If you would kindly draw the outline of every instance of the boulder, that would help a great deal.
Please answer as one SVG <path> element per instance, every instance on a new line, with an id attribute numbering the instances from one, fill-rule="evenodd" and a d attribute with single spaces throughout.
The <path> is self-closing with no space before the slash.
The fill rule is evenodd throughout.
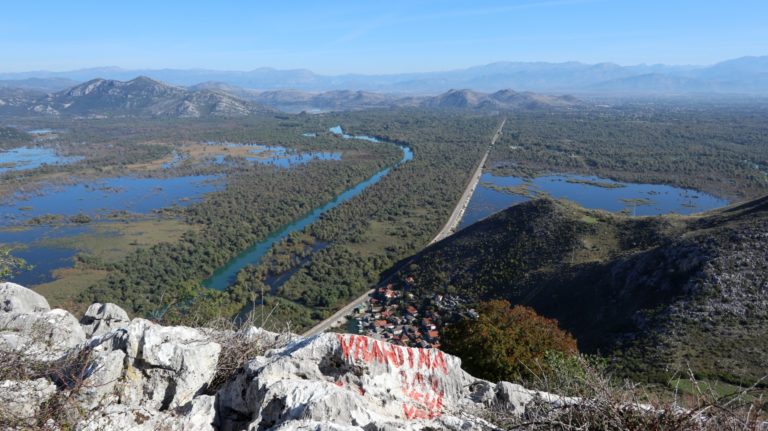
<path id="1" fill-rule="evenodd" d="M 221 346 L 212 341 L 200 330 L 186 327 L 164 327 L 142 319 L 134 319 L 126 329 L 116 344 L 126 353 L 127 367 L 125 373 L 125 382 L 120 389 L 122 402 L 163 410 L 180 406 L 187 403 L 207 387 L 216 373 Z"/>
<path id="2" fill-rule="evenodd" d="M 581 401 L 577 398 L 560 396 L 541 391 L 530 390 L 520 385 L 508 382 L 500 382 L 495 385 L 496 402 L 502 405 L 508 413 L 518 416 L 524 415 L 528 406 L 532 405 L 534 401 L 546 403 L 553 407 L 563 407 L 569 405 L 573 405 Z"/>
<path id="3" fill-rule="evenodd" d="M 32 313 L 46 311 L 50 310 L 50 306 L 45 298 L 32 290 L 17 284 L 8 282 L 0 283 L 0 313 Z"/>
<path id="4" fill-rule="evenodd" d="M 160 424 L 164 426 L 162 429 L 176 430 L 183 431 L 190 430 L 194 431 L 213 430 L 216 414 L 216 401 L 214 396 L 204 395 L 200 395 L 184 405 L 175 409 L 172 415 L 166 416 Z"/>
<path id="5" fill-rule="evenodd" d="M 16 350 L 40 360 L 47 361 L 58 359 L 72 349 L 83 343 L 86 339 L 84 331 L 74 316 L 62 309 L 54 309 L 49 311 L 26 314 L 18 313 L 0 313 L 0 350 Z"/>
<path id="6" fill-rule="evenodd" d="M 473 377 L 461 369 L 460 359 L 435 349 L 406 348 L 358 335 L 322 334 L 314 337 L 295 341 L 283 348 L 273 350 L 251 361 L 219 391 L 219 418 L 223 428 L 234 428 L 296 430 L 302 429 L 357 430 L 421 429 L 425 427 L 460 430 L 476 430 L 491 429 L 487 422 L 468 413 L 482 410 L 497 399 L 496 385 Z"/>
<path id="7" fill-rule="evenodd" d="M 19 381 L 6 380 L 0 382 L 0 423 L 11 424 L 15 423 L 22 424 L 33 424 L 42 404 L 48 401 L 56 393 L 56 386 L 49 380 L 45 378 L 40 378 L 35 380 Z"/>
<path id="8" fill-rule="evenodd" d="M 157 430 L 172 431 L 211 431 L 215 429 L 213 425 L 215 417 L 215 400 L 213 396 L 202 395 L 192 400 L 188 403 L 171 411 L 161 412 L 154 409 L 142 407 L 133 407 L 121 404 L 113 404 L 93 413 L 75 427 L 76 431 L 121 431 L 125 430 L 138 431 L 153 431 Z"/>
<path id="9" fill-rule="evenodd" d="M 117 329 L 127 327 L 130 322 L 128 315 L 123 309 L 116 305 L 111 303 L 93 303 L 86 311 L 80 322 L 85 332 L 87 337 L 102 335 Z"/>
<path id="10" fill-rule="evenodd" d="M 109 404 L 118 400 L 115 389 L 123 374 L 125 353 L 120 350 L 97 349 L 92 353 L 89 371 L 85 380 L 77 395 L 78 402 L 87 410 L 93 410 L 101 406 Z"/>
<path id="11" fill-rule="evenodd" d="M 142 431 L 151 431 L 159 429 L 158 425 L 164 414 L 156 410 L 142 407 L 133 407 L 120 404 L 112 404 L 94 412 L 76 425 L 75 431 L 117 431 L 121 430 Z"/>

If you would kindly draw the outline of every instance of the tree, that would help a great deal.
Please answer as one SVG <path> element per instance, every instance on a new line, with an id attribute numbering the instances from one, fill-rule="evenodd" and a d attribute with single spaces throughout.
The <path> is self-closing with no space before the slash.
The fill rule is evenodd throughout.
<path id="1" fill-rule="evenodd" d="M 445 330 L 443 337 L 443 346 L 445 350 L 460 357 L 466 370 L 472 374 L 491 381 L 517 381 L 530 378 L 546 368 L 544 359 L 547 352 L 561 352 L 567 355 L 577 354 L 576 340 L 568 333 L 559 328 L 556 320 L 540 316 L 531 308 L 517 305 L 513 307 L 509 302 L 502 300 L 493 300 L 481 303 L 478 307 L 479 317 L 475 319 L 466 318 Z"/>

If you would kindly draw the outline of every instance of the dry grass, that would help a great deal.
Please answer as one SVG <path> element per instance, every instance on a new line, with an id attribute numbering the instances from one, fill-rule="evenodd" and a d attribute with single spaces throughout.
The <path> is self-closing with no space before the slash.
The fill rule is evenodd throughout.
<path id="1" fill-rule="evenodd" d="M 756 385 L 726 397 L 720 397 L 712 391 L 704 390 L 710 386 L 700 384 L 691 373 L 688 377 L 697 391 L 695 396 L 683 398 L 676 393 L 671 397 L 660 397 L 637 384 L 628 381 L 615 379 L 599 365 L 583 357 L 562 360 L 549 374 L 540 373 L 534 385 L 547 392 L 574 397 L 582 401 L 554 406 L 550 403 L 539 401 L 528 407 L 522 416 L 514 414 L 508 407 L 498 404 L 492 406 L 482 416 L 502 429 L 513 430 L 543 430 L 656 431 L 675 430 L 708 431 L 767 431 L 766 402 L 759 396 L 754 396 Z"/>
<path id="2" fill-rule="evenodd" d="M 26 353 L 28 346 L 22 345 L 13 350 L 0 350 L 0 380 L 10 380 L 20 382 L 45 379 L 55 384 L 56 390 L 50 398 L 39 406 L 33 417 L 20 417 L 4 403 L 0 403 L 0 429 L 37 430 L 70 429 L 83 417 L 84 413 L 76 398 L 87 385 L 87 379 L 95 370 L 92 360 L 92 350 L 89 348 L 73 351 L 54 361 L 42 361 Z"/>

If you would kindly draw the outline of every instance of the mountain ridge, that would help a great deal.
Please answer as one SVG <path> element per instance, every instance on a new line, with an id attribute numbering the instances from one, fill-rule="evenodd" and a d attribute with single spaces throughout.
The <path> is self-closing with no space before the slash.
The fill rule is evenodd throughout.
<path id="1" fill-rule="evenodd" d="M 167 84 L 145 76 L 139 76 L 128 81 L 123 81 L 97 78 L 57 92 L 38 97 L 14 99 L 14 104 L 9 106 L 9 113 L 17 115 L 28 114 L 39 114 L 55 116 L 98 117 L 149 117 L 172 118 L 194 118 L 208 116 L 245 116 L 253 113 L 266 111 L 268 109 L 240 99 L 228 93 L 210 91 L 206 89 L 192 90 Z"/>
<path id="2" fill-rule="evenodd" d="M 241 87 L 262 90 L 269 90 L 290 88 L 307 91 L 356 90 L 397 93 L 441 93 L 453 88 L 471 88 L 478 91 L 494 91 L 500 88 L 515 88 L 528 91 L 596 93 L 607 93 L 597 84 L 649 74 L 659 74 L 668 77 L 697 79 L 704 85 L 694 88 L 672 88 L 677 92 L 752 93 L 768 93 L 768 81 L 762 79 L 757 86 L 752 82 L 755 77 L 768 73 L 768 56 L 746 56 L 719 62 L 709 66 L 646 64 L 624 66 L 609 62 L 590 64 L 574 61 L 554 63 L 548 62 L 525 62 L 503 61 L 482 65 L 444 71 L 390 74 L 358 74 L 322 75 L 307 69 L 279 69 L 263 67 L 245 71 L 227 71 L 203 69 L 124 69 L 116 67 L 93 68 L 59 72 L 41 71 L 0 73 L 0 80 L 18 80 L 32 78 L 62 78 L 85 81 L 97 76 L 113 79 L 129 79 L 137 75 L 147 75 L 159 80 L 183 86 L 189 86 L 209 81 L 218 81 Z M 661 85 L 652 92 L 665 92 L 669 89 Z M 630 87 L 620 89 L 625 92 L 639 92 Z"/>
<path id="3" fill-rule="evenodd" d="M 189 87 L 170 85 L 146 76 L 139 76 L 127 81 L 97 78 L 54 93 L 44 94 L 34 90 L 7 88 L 0 88 L 0 112 L 9 115 L 36 115 L 91 117 L 153 117 L 180 118 L 210 116 L 244 116 L 272 109 L 290 112 L 313 111 L 336 111 L 377 108 L 411 108 L 481 110 L 558 109 L 582 105 L 581 101 L 571 96 L 551 96 L 526 92 L 518 92 L 508 89 L 489 94 L 466 89 L 454 90 L 435 96 L 418 96 L 402 97 L 391 94 L 348 90 L 336 90 L 319 93 L 311 93 L 298 90 L 274 90 L 261 92 L 218 82 L 207 82 Z"/>

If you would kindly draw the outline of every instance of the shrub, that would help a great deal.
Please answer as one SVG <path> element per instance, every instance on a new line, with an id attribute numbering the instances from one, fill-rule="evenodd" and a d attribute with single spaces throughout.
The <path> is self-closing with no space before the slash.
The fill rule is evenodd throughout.
<path id="1" fill-rule="evenodd" d="M 476 319 L 466 318 L 445 330 L 443 338 L 445 350 L 462 358 L 464 368 L 473 375 L 492 381 L 512 381 L 529 380 L 536 376 L 545 364 L 544 357 L 550 351 L 561 352 L 569 356 L 577 353 L 576 340 L 568 333 L 559 329 L 556 320 L 545 318 L 537 314 L 533 309 L 522 306 L 511 306 L 509 302 L 501 300 L 493 300 L 479 304 L 478 310 L 480 316 Z"/>

